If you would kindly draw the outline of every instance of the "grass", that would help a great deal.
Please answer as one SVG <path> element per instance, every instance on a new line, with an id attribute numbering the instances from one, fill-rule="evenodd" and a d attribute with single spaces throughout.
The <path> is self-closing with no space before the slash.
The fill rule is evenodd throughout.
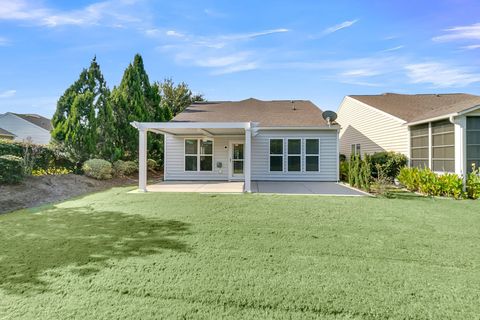
<path id="1" fill-rule="evenodd" d="M 305 319 L 478 319 L 480 312 L 480 202 L 444 200 L 401 196 L 395 199 L 295 196 L 174 194 L 128 194 L 126 188 L 118 188 L 50 206 L 0 215 L 0 318 L 13 319 L 119 319 L 210 319 L 214 318 Z"/>

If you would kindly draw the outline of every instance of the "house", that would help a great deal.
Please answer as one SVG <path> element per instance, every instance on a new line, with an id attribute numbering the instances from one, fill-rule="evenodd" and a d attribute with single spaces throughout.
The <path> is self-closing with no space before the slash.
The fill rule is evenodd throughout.
<path id="1" fill-rule="evenodd" d="M 16 136 L 12 133 L 2 128 L 0 128 L 0 139 L 11 140 L 13 140 L 15 137 Z"/>
<path id="2" fill-rule="evenodd" d="M 462 174 L 471 171 L 472 165 L 480 166 L 480 96 L 459 93 L 455 94 L 418 94 L 412 95 L 402 94 L 387 93 L 379 95 L 353 95 L 345 97 L 339 108 L 337 121 L 342 127 L 340 135 L 340 152 L 348 157 L 352 154 L 369 154 L 381 151 L 393 151 L 405 154 L 409 159 L 410 165 L 414 167 L 427 167 L 436 172 L 451 172 Z"/>
<path id="3" fill-rule="evenodd" d="M 37 114 L 20 114 L 8 112 L 7 113 L 0 115 L 0 128 L 9 133 L 11 138 L 16 141 L 25 141 L 29 140 L 35 144 L 48 144 L 50 141 L 50 131 L 52 130 L 52 126 L 50 120 Z"/>
<path id="4" fill-rule="evenodd" d="M 240 101 L 227 101 L 195 103 L 188 107 L 170 122 L 158 123 L 131 123 L 139 129 L 140 189 L 146 191 L 146 131 L 164 134 L 164 180 L 203 180 L 244 181 L 244 190 L 251 192 L 251 180 L 288 181 L 338 181 L 338 136 L 340 127 L 335 123 L 330 123 L 323 119 L 321 110 L 310 101 L 301 100 L 263 101 L 252 98 Z"/>

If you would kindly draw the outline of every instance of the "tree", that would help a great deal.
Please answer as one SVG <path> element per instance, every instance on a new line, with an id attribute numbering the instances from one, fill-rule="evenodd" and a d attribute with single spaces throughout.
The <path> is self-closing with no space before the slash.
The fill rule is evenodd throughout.
<path id="1" fill-rule="evenodd" d="M 168 108 L 173 116 L 175 116 L 182 111 L 191 104 L 195 102 L 204 101 L 203 95 L 199 94 L 193 94 L 186 83 L 182 82 L 177 85 L 176 86 L 172 79 L 165 79 L 163 83 L 158 84 L 161 90 L 162 102 L 163 106 Z"/>
<path id="2" fill-rule="evenodd" d="M 123 158 L 130 159 L 136 159 L 138 152 L 138 131 L 130 123 L 134 121 L 142 122 L 153 121 L 163 121 L 163 117 L 156 117 L 158 105 L 161 100 L 158 91 L 149 83 L 149 79 L 144 67 L 142 56 L 138 54 L 134 56 L 134 62 L 129 64 L 124 73 L 123 77 L 119 86 L 114 88 L 112 92 L 112 103 L 115 116 L 115 126 L 117 134 L 116 140 L 116 144 L 121 150 L 117 153 L 121 154 Z M 152 139 L 149 139 L 149 147 L 153 143 Z"/>
<path id="3" fill-rule="evenodd" d="M 52 120 L 53 129 L 52 132 L 52 137 L 56 143 L 62 144 L 69 153 L 70 157 L 77 162 L 81 162 L 89 158 L 96 156 L 105 156 L 112 152 L 114 140 L 113 137 L 114 131 L 112 122 L 107 120 L 113 118 L 112 112 L 109 102 L 110 93 L 95 57 L 94 56 L 88 69 L 83 69 L 78 80 L 73 83 L 64 93 L 57 102 L 57 108 Z"/>

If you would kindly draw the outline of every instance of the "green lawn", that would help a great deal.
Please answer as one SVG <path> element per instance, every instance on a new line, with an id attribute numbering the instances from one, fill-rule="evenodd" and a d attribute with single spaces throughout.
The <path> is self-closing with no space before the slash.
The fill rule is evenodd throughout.
<path id="1" fill-rule="evenodd" d="M 0 318 L 65 319 L 71 318 L 88 319 L 227 318 L 348 319 L 478 319 L 480 314 L 480 202 L 416 198 L 390 199 L 300 196 L 171 194 L 128 194 L 126 189 L 119 188 L 51 206 L 0 215 Z"/>

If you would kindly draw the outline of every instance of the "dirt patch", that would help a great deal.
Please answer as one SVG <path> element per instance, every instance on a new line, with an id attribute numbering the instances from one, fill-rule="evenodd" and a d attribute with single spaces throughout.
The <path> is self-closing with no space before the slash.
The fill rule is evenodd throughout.
<path id="1" fill-rule="evenodd" d="M 15 185 L 0 185 L 0 214 L 16 210 L 64 200 L 77 196 L 89 193 L 108 189 L 112 187 L 121 186 L 134 186 L 137 182 L 136 177 L 130 177 L 116 178 L 109 180 L 97 180 L 80 175 L 69 174 L 67 175 L 51 175 L 35 177 L 28 177 L 20 183 Z M 161 179 L 161 175 L 154 175 L 149 173 L 149 180 L 153 179 L 157 180 Z"/>

